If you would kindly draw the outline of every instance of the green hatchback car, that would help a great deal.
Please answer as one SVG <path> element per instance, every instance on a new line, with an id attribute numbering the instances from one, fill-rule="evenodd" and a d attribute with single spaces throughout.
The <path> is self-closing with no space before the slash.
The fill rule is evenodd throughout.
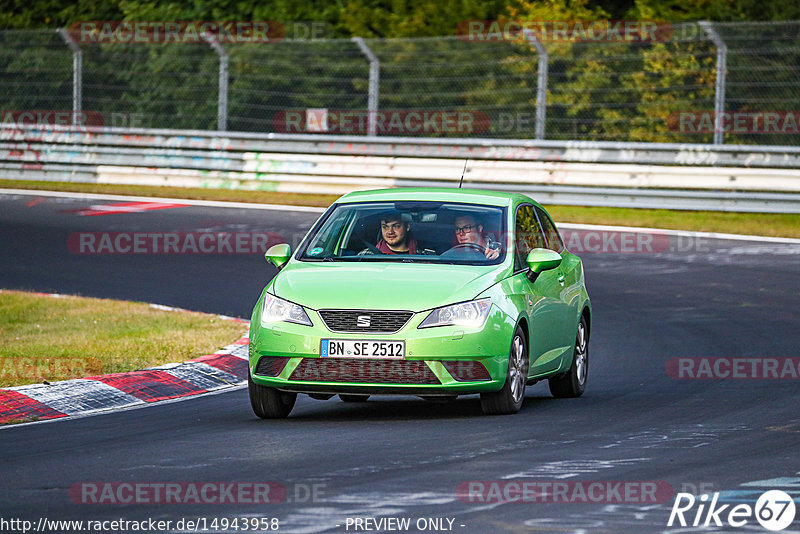
<path id="1" fill-rule="evenodd" d="M 428 188 L 400 188 L 345 194 L 320 217 L 293 254 L 288 243 L 272 246 L 265 257 L 279 269 L 258 300 L 252 315 L 249 346 L 249 395 L 254 413 L 261 418 L 285 418 L 293 408 L 298 392 L 323 401 L 337 395 L 345 402 L 361 402 L 376 394 L 407 394 L 433 400 L 478 393 L 485 414 L 513 414 L 522 407 L 526 385 L 548 378 L 550 390 L 555 397 L 579 397 L 586 387 L 591 316 L 581 259 L 567 251 L 552 218 L 537 202 L 521 194 L 462 189 Z"/>

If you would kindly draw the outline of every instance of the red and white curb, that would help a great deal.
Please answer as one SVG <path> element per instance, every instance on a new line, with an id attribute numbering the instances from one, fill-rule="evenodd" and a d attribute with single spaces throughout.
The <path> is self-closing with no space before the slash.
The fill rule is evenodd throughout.
<path id="1" fill-rule="evenodd" d="M 77 211 L 77 215 L 82 216 L 97 216 L 117 214 L 139 213 L 148 211 L 187 207 L 189 204 L 156 202 L 150 201 L 135 201 L 131 202 L 123 202 L 104 205 L 92 205 L 88 208 Z"/>
<path id="2" fill-rule="evenodd" d="M 106 411 L 147 405 L 151 403 L 217 391 L 246 384 L 248 369 L 248 334 L 233 343 L 209 355 L 204 355 L 182 363 L 174 363 L 136 371 L 110 374 L 56 382 L 0 388 L 0 423 L 41 421 L 72 416 L 84 416 Z M 155 308 L 169 310 L 179 309 L 156 305 L 150 305 Z M 219 316 L 225 319 L 248 323 L 240 319 Z M 48 294 L 57 298 L 61 295 Z"/>
<path id="3" fill-rule="evenodd" d="M 19 386 L 0 389 L 0 423 L 37 421 L 89 414 L 206 393 L 242 385 L 246 382 L 248 370 L 248 337 L 246 336 L 214 353 L 187 361 L 137 371 L 96 376 L 50 383 Z"/>

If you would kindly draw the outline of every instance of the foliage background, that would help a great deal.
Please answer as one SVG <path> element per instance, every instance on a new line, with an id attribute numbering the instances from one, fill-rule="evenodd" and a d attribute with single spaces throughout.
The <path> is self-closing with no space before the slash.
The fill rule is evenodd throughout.
<path id="1" fill-rule="evenodd" d="M 715 20 L 729 47 L 726 111 L 800 111 L 800 22 L 800 8 L 796 0 L 601 0 L 490 1 L 466 0 L 280 0 L 261 3 L 232 0 L 183 2 L 123 0 L 5 0 L 0 9 L 0 94 L 0 110 L 69 110 L 72 102 L 72 55 L 54 30 L 82 21 L 281 21 L 288 28 L 313 22 L 324 27 L 324 40 L 226 45 L 230 58 L 228 129 L 238 131 L 282 131 L 278 119 L 284 111 L 323 108 L 338 110 L 366 110 L 369 65 L 350 37 L 363 36 L 381 60 L 380 110 L 475 110 L 490 118 L 491 126 L 475 136 L 533 138 L 536 102 L 537 56 L 530 44 L 516 41 L 476 43 L 454 37 L 460 20 L 658 20 L 681 26 L 687 37 L 661 43 L 547 43 L 549 58 L 546 139 L 633 141 L 711 142 L 712 134 L 675 131 L 674 114 L 679 111 L 714 111 L 716 49 L 692 21 Z M 216 129 L 219 57 L 209 46 L 202 44 L 115 44 L 83 45 L 83 109 L 102 113 L 106 125 L 163 128 Z M 726 143 L 798 144 L 797 134 L 726 134 Z"/>

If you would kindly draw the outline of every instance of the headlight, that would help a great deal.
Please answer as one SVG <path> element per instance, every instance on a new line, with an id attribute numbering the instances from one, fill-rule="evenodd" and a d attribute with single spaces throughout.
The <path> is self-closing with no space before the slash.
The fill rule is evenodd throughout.
<path id="1" fill-rule="evenodd" d="M 482 327 L 485 322 L 491 307 L 491 298 L 482 299 L 433 309 L 417 328 L 424 328 L 450 325 L 477 328 Z"/>
<path id="2" fill-rule="evenodd" d="M 313 324 L 304 310 L 301 306 L 279 298 L 270 294 L 266 294 L 263 301 L 261 319 L 261 324 L 268 324 L 282 321 L 300 324 L 309 326 L 313 326 Z"/>

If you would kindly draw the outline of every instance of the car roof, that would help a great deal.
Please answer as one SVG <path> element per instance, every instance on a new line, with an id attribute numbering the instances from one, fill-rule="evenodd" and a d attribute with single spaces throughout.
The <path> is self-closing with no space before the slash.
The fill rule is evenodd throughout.
<path id="1" fill-rule="evenodd" d="M 415 187 L 413 188 L 396 188 L 353 192 L 345 194 L 335 202 L 339 203 L 385 201 L 432 201 L 457 202 L 501 206 L 508 206 L 520 202 L 531 202 L 538 204 L 528 197 L 519 193 L 472 189 Z"/>

